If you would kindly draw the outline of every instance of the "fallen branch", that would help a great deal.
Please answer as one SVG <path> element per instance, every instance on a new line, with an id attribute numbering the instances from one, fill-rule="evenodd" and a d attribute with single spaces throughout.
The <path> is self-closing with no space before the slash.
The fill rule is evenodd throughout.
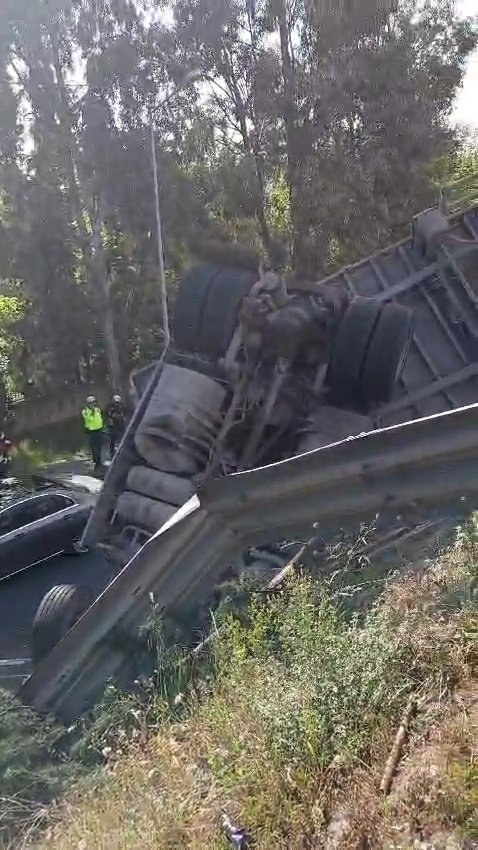
<path id="1" fill-rule="evenodd" d="M 392 749 L 386 764 L 380 784 L 380 791 L 386 796 L 390 791 L 395 773 L 400 759 L 405 741 L 408 733 L 410 722 L 416 710 L 416 701 L 414 697 L 411 697 L 403 714 L 395 739 Z"/>
<path id="2" fill-rule="evenodd" d="M 270 581 L 261 592 L 269 593 L 279 589 L 289 575 L 293 573 L 300 564 L 300 562 L 303 557 L 318 541 L 318 537 L 313 537 L 305 543 L 302 546 L 292 558 Z"/>

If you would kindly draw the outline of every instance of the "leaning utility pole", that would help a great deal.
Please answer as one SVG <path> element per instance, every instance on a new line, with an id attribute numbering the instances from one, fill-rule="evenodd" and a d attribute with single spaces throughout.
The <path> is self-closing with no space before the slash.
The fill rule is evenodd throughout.
<path id="1" fill-rule="evenodd" d="M 156 227 L 156 244 L 162 317 L 164 340 L 164 349 L 166 349 L 170 341 L 170 330 L 167 297 L 167 292 L 165 272 L 160 204 L 158 172 L 154 118 L 150 126 L 151 160 L 153 175 L 154 196 Z M 159 103 L 157 108 L 164 107 L 178 92 L 199 79 L 203 75 L 197 70 L 192 70 L 186 74 L 182 81 L 167 94 Z"/>
<path id="2" fill-rule="evenodd" d="M 156 242 L 160 293 L 162 313 L 162 320 L 164 339 L 164 348 L 168 347 L 170 340 L 170 331 L 167 298 L 167 292 L 164 263 L 162 231 L 160 207 L 159 188 L 156 148 L 155 132 L 153 123 L 151 123 L 151 154 L 153 174 L 156 226 Z"/>

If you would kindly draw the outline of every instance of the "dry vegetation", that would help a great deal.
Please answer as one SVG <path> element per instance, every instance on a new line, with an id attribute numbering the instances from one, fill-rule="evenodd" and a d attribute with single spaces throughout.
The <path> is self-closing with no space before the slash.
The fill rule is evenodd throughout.
<path id="1" fill-rule="evenodd" d="M 456 547 L 421 571 L 392 584 L 366 614 L 354 615 L 314 580 L 300 577 L 265 605 L 253 603 L 241 618 L 229 618 L 213 655 L 183 690 L 165 701 L 164 690 L 147 690 L 141 698 L 121 697 L 112 691 L 80 746 L 102 752 L 108 765 L 84 779 L 62 802 L 42 810 L 43 830 L 33 846 L 47 850 L 173 850 L 181 848 L 217 850 L 229 846 L 221 828 L 222 811 L 247 828 L 258 850 L 397 848 L 461 849 L 478 847 L 478 784 L 476 750 L 478 717 L 477 582 L 478 547 L 473 527 L 462 534 Z M 403 710 L 412 695 L 418 706 L 391 794 L 385 799 L 378 788 Z M 32 846 L 30 837 L 16 838 L 13 846 Z"/>

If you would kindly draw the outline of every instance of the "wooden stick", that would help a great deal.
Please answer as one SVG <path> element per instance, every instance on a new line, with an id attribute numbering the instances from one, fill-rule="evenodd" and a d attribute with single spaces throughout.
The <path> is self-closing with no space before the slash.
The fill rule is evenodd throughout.
<path id="1" fill-rule="evenodd" d="M 414 697 L 411 697 L 403 714 L 390 755 L 386 763 L 382 778 L 380 784 L 380 791 L 387 796 L 390 791 L 395 773 L 400 759 L 409 728 L 409 724 L 416 709 L 416 702 Z"/>

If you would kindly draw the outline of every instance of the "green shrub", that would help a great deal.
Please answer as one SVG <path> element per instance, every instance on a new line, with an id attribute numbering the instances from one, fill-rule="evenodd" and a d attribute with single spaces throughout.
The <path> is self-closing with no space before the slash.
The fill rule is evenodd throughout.
<path id="1" fill-rule="evenodd" d="M 0 690 L 0 846 L 6 846 L 20 823 L 23 827 L 26 821 L 39 817 L 45 810 L 46 805 L 59 796 L 83 773 L 82 766 L 65 755 L 60 744 L 65 731 L 52 722 L 40 719 L 34 712 L 19 704 L 12 695 Z"/>

